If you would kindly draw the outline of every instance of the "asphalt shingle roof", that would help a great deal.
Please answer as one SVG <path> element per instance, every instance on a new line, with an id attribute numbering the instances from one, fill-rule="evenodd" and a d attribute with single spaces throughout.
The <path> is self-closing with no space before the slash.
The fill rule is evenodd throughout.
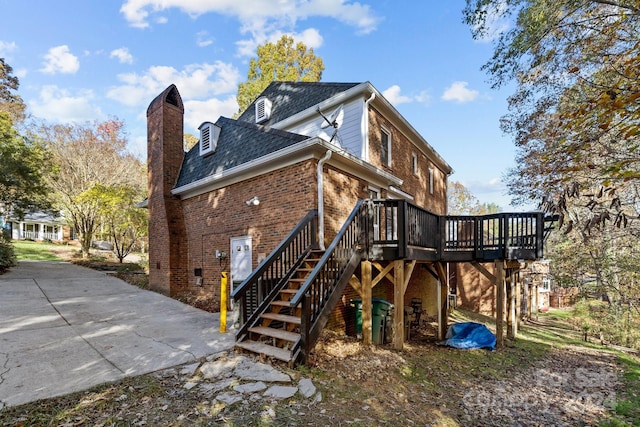
<path id="1" fill-rule="evenodd" d="M 216 123 L 221 129 L 216 149 L 212 155 L 200 156 L 198 143 L 185 155 L 176 186 L 180 187 L 259 158 L 307 139 L 309 137 L 280 130 L 270 129 L 251 123 L 220 117 Z"/>
<path id="2" fill-rule="evenodd" d="M 349 89 L 361 83 L 341 83 L 319 82 L 272 82 L 262 93 L 259 97 L 266 96 L 272 103 L 272 111 L 271 118 L 262 124 L 276 123 L 332 97 Z M 253 123 L 255 123 L 255 100 L 243 113 L 237 120 Z"/>

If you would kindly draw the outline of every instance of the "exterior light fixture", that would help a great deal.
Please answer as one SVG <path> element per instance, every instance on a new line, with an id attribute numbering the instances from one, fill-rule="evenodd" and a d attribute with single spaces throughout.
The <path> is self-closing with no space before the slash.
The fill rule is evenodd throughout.
<path id="1" fill-rule="evenodd" d="M 247 206 L 258 206 L 260 203 L 260 201 L 257 196 L 255 196 L 249 200 L 246 201 Z"/>

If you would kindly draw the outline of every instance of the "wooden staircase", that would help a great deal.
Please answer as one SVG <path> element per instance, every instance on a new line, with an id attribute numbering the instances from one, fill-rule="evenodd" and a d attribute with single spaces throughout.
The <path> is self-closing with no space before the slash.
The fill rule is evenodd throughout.
<path id="1" fill-rule="evenodd" d="M 260 314 L 254 324 L 248 328 L 248 332 L 243 340 L 236 342 L 236 347 L 245 350 L 289 363 L 295 362 L 298 354 L 293 354 L 293 350 L 301 339 L 301 304 L 291 308 L 290 302 L 323 256 L 325 251 L 317 250 L 311 250 L 296 269 L 292 273 L 285 285 L 279 290 L 264 312 Z"/>

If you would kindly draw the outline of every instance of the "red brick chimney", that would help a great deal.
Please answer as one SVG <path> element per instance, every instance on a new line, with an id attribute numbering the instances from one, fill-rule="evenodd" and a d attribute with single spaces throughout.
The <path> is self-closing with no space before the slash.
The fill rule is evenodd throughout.
<path id="1" fill-rule="evenodd" d="M 148 145 L 148 198 L 149 220 L 149 281 L 151 289 L 170 296 L 177 296 L 188 287 L 188 244 L 183 213 L 180 199 L 171 194 L 179 174 L 184 155 L 183 140 L 184 107 L 179 93 L 175 85 L 171 85 L 153 100 L 147 111 Z"/>

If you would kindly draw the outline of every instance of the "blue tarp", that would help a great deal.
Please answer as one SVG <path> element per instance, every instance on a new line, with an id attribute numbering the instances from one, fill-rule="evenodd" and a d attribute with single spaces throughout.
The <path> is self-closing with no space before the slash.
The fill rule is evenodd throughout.
<path id="1" fill-rule="evenodd" d="M 460 349 L 486 349 L 495 350 L 496 344 L 496 337 L 485 325 L 472 322 L 465 322 L 451 325 L 448 330 L 446 336 L 446 340 L 439 344 Z"/>

